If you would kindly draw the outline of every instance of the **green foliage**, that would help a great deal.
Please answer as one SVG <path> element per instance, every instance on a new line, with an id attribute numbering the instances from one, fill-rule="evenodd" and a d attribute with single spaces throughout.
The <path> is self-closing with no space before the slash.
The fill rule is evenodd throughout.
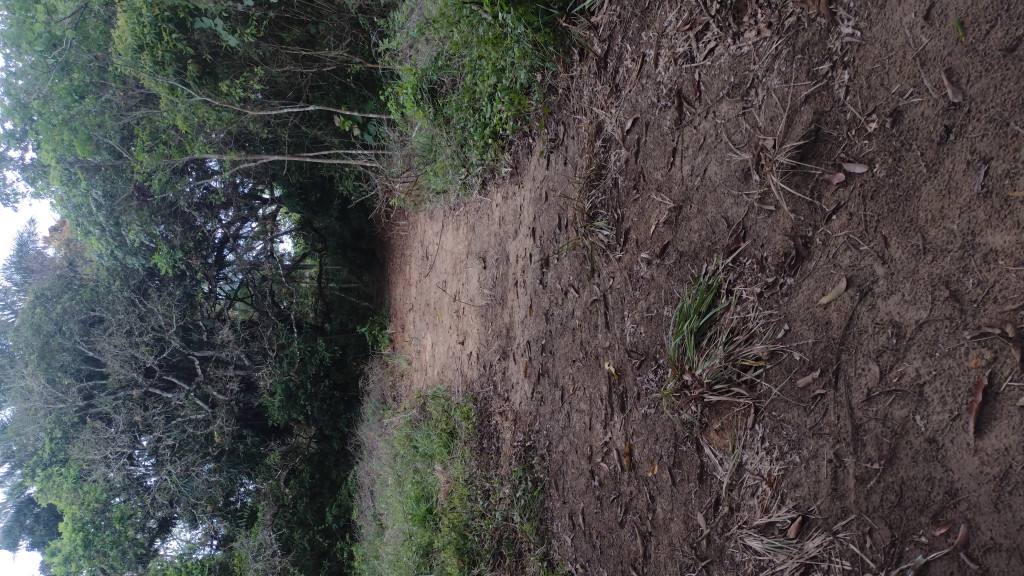
<path id="1" fill-rule="evenodd" d="M 68 240 L 52 255 L 41 249 L 38 237 L 31 237 L 3 271 L 15 293 L 1 337 L 5 351 L 0 390 L 5 409 L 14 407 L 12 420 L 4 425 L 2 460 L 22 469 L 40 504 L 57 515 L 24 514 L 26 522 L 5 538 L 46 548 L 46 563 L 53 574 L 145 573 L 168 538 L 187 536 L 185 547 L 224 561 L 242 558 L 240 543 L 275 541 L 275 547 L 250 545 L 255 573 L 270 565 L 294 566 L 304 574 L 343 574 L 352 519 L 349 483 L 351 453 L 346 438 L 358 401 L 356 360 L 367 355 L 365 339 L 355 331 L 373 311 L 355 301 L 373 258 L 324 254 L 324 246 L 340 243 L 331 230 L 295 229 L 302 256 L 269 249 L 265 238 L 279 233 L 255 206 L 252 222 L 236 198 L 230 221 L 197 230 L 189 221 L 177 222 L 183 234 L 166 235 L 168 250 L 180 250 L 180 266 L 206 272 L 200 275 L 129 265 L 147 251 L 124 246 L 126 259 L 101 260 L 89 249 Z M 197 569 L 182 551 L 181 562 L 161 565 L 169 571 Z M 46 521 L 61 519 L 60 538 L 45 535 Z M 255 540 L 250 535 L 260 527 L 286 538 Z M 327 211 L 308 197 L 303 207 L 319 215 Z M 282 510 L 262 524 L 258 509 Z"/>
<path id="2" fill-rule="evenodd" d="M 0 0 L 5 32 L 0 37 L 0 169 L 0 204 L 12 204 L 27 191 L 50 199 L 66 221 L 46 249 L 36 233 L 24 233 L 0 280 L 0 462 L 10 520 L 0 542 L 45 548 L 46 570 L 58 575 L 349 574 L 353 565 L 353 456 L 350 439 L 358 406 L 359 361 L 387 346 L 386 316 L 373 316 L 375 257 L 369 202 L 373 180 L 363 168 L 380 166 L 386 134 L 402 134 L 427 161 L 427 178 L 435 189 L 462 186 L 500 165 L 504 145 L 538 108 L 549 66 L 563 37 L 560 21 L 574 5 L 562 3 L 434 0 L 421 12 L 412 1 L 398 7 L 383 67 L 374 64 L 374 44 L 391 3 L 256 0 L 199 2 L 187 0 Z M 419 511 L 417 523 L 439 529 L 430 542 L 449 551 L 434 560 L 446 574 L 482 570 L 495 557 L 521 557 L 523 542 L 535 543 L 534 475 L 512 473 L 513 484 L 473 471 L 471 406 L 429 400 L 427 437 L 409 431 L 396 446 L 456 477 L 444 507 Z M 460 541 L 465 530 L 481 531 L 483 541 Z M 436 500 L 440 484 L 414 488 Z M 456 460 L 439 460 L 440 448 Z M 526 527 L 511 537 L 508 526 Z"/>
<path id="3" fill-rule="evenodd" d="M 539 530 L 541 486 L 531 465 L 515 465 L 508 474 L 486 473 L 483 457 L 474 449 L 475 415 L 471 400 L 455 401 L 437 388 L 421 395 L 402 408 L 387 409 L 377 404 L 366 407 L 360 435 L 364 452 L 357 473 L 361 481 L 358 514 L 360 536 L 355 548 L 355 574 L 387 574 L 397 576 L 427 574 L 453 576 L 491 573 L 503 565 L 524 574 L 547 574 L 543 542 Z"/>
<path id="4" fill-rule="evenodd" d="M 571 12 L 573 4 L 562 2 L 486 0 L 477 3 L 458 0 L 430 0 L 426 2 L 410 1 L 401 2 L 389 20 L 390 37 L 381 45 L 382 59 L 396 69 L 395 77 L 384 93 L 389 107 L 399 123 L 395 136 L 398 146 L 409 146 L 413 155 L 413 169 L 422 175 L 418 182 L 430 193 L 462 192 L 476 185 L 481 178 L 502 166 L 506 145 L 512 136 L 527 127 L 528 120 L 537 113 L 547 85 L 544 78 L 551 69 L 564 35 L 558 16 Z"/>
<path id="5" fill-rule="evenodd" d="M 32 495 L 25 495 L 19 498 L 9 493 L 5 495 L 5 500 L 10 503 L 9 513 L 0 527 L 0 549 L 14 553 L 23 547 L 29 550 L 43 552 L 49 544 L 60 537 L 59 526 L 63 518 L 55 505 L 40 506 Z"/>
<path id="6" fill-rule="evenodd" d="M 358 332 L 364 335 L 371 350 L 382 353 L 389 351 L 391 347 L 392 343 L 389 327 L 389 315 L 383 311 L 369 319 L 366 323 L 357 328 Z"/>
<path id="7" fill-rule="evenodd" d="M 156 561 L 143 576 L 216 576 L 229 573 L 221 560 L 215 557 L 193 558 L 185 557 Z"/>
<path id="8" fill-rule="evenodd" d="M 571 238 L 557 249 L 554 255 L 561 256 L 578 249 L 583 251 L 592 272 L 594 271 L 596 256 L 608 253 L 610 246 L 616 238 L 606 206 L 605 197 L 592 189 L 597 169 L 592 153 L 581 155 L 580 178 L 574 183 L 572 192 L 564 196 L 570 206 L 570 228 L 573 234 Z"/>

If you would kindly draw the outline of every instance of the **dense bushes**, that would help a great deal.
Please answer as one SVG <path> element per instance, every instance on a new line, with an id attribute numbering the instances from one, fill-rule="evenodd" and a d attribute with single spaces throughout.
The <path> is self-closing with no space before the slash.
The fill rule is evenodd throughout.
<path id="1" fill-rule="evenodd" d="M 548 87 L 548 79 L 568 34 L 563 24 L 572 22 L 573 14 L 587 7 L 587 2 L 522 0 L 486 0 L 482 2 L 465 2 L 458 0 L 407 0 L 399 3 L 388 22 L 389 37 L 382 46 L 383 61 L 394 68 L 393 81 L 387 85 L 386 100 L 397 121 L 392 134 L 397 146 L 407 152 L 405 162 L 394 169 L 411 171 L 414 184 L 403 190 L 412 195 L 473 190 L 484 177 L 505 166 L 505 147 L 510 138 L 538 119 L 542 98 Z"/>

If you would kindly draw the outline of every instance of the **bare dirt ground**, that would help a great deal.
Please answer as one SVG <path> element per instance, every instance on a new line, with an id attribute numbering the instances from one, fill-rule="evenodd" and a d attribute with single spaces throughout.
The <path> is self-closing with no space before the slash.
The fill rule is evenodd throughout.
<path id="1" fill-rule="evenodd" d="M 544 130 L 527 143 L 511 179 L 457 205 L 394 215 L 388 226 L 390 297 L 396 352 L 408 359 L 416 386 L 444 385 L 471 392 L 483 406 L 496 455 L 529 445 L 546 462 L 548 521 L 554 554 L 572 574 L 754 574 L 758 573 L 941 574 L 1024 574 L 1024 417 L 1019 330 L 1024 301 L 1024 3 L 839 1 L 802 3 L 607 1 L 583 32 L 591 46 L 561 78 Z M 657 395 L 668 377 L 664 352 L 671 311 L 702 266 L 741 246 L 734 262 L 763 307 L 776 311 L 786 353 L 774 358 L 754 403 L 711 407 L 696 430 L 672 422 Z M 573 237 L 600 235 L 586 224 L 605 218 L 615 234 L 589 264 L 584 247 L 572 248 Z M 968 407 L 979 378 L 988 378 L 972 437 Z M 845 277 L 848 289 L 833 303 L 817 302 Z M 589 220 L 576 217 L 580 191 L 591 203 Z M 798 388 L 795 381 L 817 371 L 812 384 Z"/>

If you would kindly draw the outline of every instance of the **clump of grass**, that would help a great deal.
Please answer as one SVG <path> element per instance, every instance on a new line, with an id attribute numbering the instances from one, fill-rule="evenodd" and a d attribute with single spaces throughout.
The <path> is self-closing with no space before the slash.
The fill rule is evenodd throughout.
<path id="1" fill-rule="evenodd" d="M 802 573 L 839 576 L 848 573 L 852 568 L 851 564 L 843 558 L 848 549 L 852 535 L 846 526 L 852 518 L 846 520 L 828 529 L 811 513 L 801 513 L 782 503 L 778 491 L 767 489 L 757 483 L 752 491 L 750 486 L 739 486 L 740 494 L 733 496 L 745 499 L 739 506 L 740 522 L 731 532 L 738 553 L 750 566 L 750 572 L 768 575 L 784 575 Z M 756 454 L 745 454 L 746 458 L 757 458 Z"/>
<path id="2" fill-rule="evenodd" d="M 481 456 L 474 450 L 475 416 L 471 400 L 456 401 L 438 389 L 420 395 L 404 406 L 389 408 L 378 403 L 367 407 L 359 432 L 362 456 L 358 470 L 357 521 L 360 539 L 354 548 L 356 574 L 401 576 L 490 574 L 501 568 L 520 574 L 549 574 L 540 532 L 541 483 L 530 464 L 513 465 L 507 475 L 487 472 Z"/>
<path id="3" fill-rule="evenodd" d="M 786 212 L 791 214 L 786 198 L 787 193 L 814 203 L 812 199 L 796 190 L 788 183 L 793 172 L 802 171 L 812 167 L 795 160 L 801 146 L 808 142 L 804 141 L 781 143 L 776 139 L 763 139 L 766 143 L 763 147 L 761 158 L 761 169 L 770 190 Z"/>
<path id="4" fill-rule="evenodd" d="M 583 251 L 593 272 L 597 254 L 607 253 L 614 239 L 614 233 L 607 210 L 604 207 L 604 197 L 589 189 L 585 181 L 580 181 L 575 186 L 572 195 L 568 197 L 570 205 L 569 225 L 573 236 L 556 250 L 556 255 L 561 256 L 579 249 Z"/>
<path id="5" fill-rule="evenodd" d="M 725 275 L 726 265 L 720 261 L 704 269 L 682 296 L 672 315 L 667 345 L 667 358 L 671 372 L 662 394 L 663 400 L 680 404 L 681 414 L 690 421 L 697 422 L 704 404 L 719 401 L 751 402 L 747 386 L 758 381 L 767 363 L 769 354 L 780 348 L 770 343 L 773 323 L 769 314 L 759 308 L 755 300 L 741 298 L 741 291 L 729 289 Z"/>
<path id="6" fill-rule="evenodd" d="M 783 575 L 805 573 L 840 576 L 848 573 L 852 568 L 851 564 L 843 559 L 841 552 L 846 546 L 849 539 L 849 534 L 841 532 L 842 526 L 838 526 L 830 532 L 816 527 L 810 534 L 801 538 L 790 538 L 784 534 L 764 535 L 764 529 L 758 530 L 746 528 L 737 531 L 737 538 L 750 553 L 749 560 L 760 567 L 758 573 L 765 575 Z M 777 519 L 779 526 L 794 522 L 802 516 L 789 510 L 784 516 Z"/>
<path id="7" fill-rule="evenodd" d="M 607 197 L 601 193 L 601 175 L 595 151 L 595 143 L 588 141 L 581 153 L 571 191 L 566 194 L 560 194 L 561 198 L 567 202 L 569 208 L 568 227 L 572 234 L 571 238 L 556 249 L 553 256 L 560 257 L 579 249 L 583 250 L 592 271 L 598 254 L 606 254 L 610 251 L 615 238 L 611 217 L 607 208 Z"/>
<path id="8" fill-rule="evenodd" d="M 406 152 L 399 155 L 395 173 L 414 175 L 406 180 L 406 191 L 424 190 L 434 194 L 472 191 L 484 177 L 506 167 L 505 148 L 510 138 L 526 127 L 531 117 L 537 112 L 548 85 L 546 79 L 558 58 L 559 49 L 570 35 L 562 23 L 585 4 L 572 0 L 405 0 L 399 3 L 388 22 L 388 37 L 382 44 L 382 61 L 395 71 L 384 97 L 397 122 L 392 134 L 392 147 Z"/>

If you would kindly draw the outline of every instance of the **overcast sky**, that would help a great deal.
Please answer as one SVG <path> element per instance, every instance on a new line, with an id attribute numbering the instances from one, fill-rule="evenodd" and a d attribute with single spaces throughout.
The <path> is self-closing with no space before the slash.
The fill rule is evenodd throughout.
<path id="1" fill-rule="evenodd" d="M 37 224 L 37 231 L 41 236 L 46 234 L 48 229 L 56 220 L 56 215 L 49 209 L 49 202 L 36 200 L 21 203 L 17 212 L 5 207 L 0 207 L 0 262 L 5 261 L 11 250 L 16 233 L 23 228 L 29 219 L 35 217 Z M 7 576 L 33 576 L 39 574 L 38 570 L 40 555 L 33 552 L 20 552 L 16 555 L 5 551 L 0 551 L 0 575 Z"/>
<path id="2" fill-rule="evenodd" d="M 32 552 L 20 552 L 15 555 L 5 551 L 0 551 L 0 574 L 7 576 L 39 576 L 38 569 L 41 557 L 38 553 Z"/>
<path id="3" fill-rule="evenodd" d="M 22 229 L 30 218 L 35 217 L 37 224 L 37 232 L 42 236 L 46 234 L 49 228 L 56 220 L 56 215 L 50 210 L 48 201 L 30 200 L 22 203 L 16 212 L 6 207 L 0 207 L 0 261 L 6 260 L 12 247 L 14 238 L 17 232 Z"/>

